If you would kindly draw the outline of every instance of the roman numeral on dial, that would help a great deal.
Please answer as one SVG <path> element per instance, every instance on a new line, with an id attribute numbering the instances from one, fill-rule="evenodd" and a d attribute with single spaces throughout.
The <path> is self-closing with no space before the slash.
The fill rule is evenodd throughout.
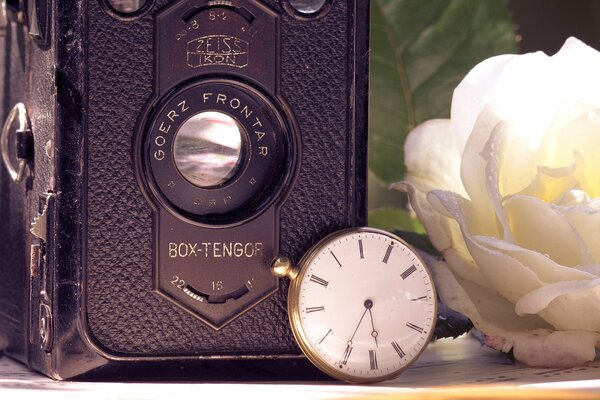
<path id="1" fill-rule="evenodd" d="M 342 267 L 342 265 L 338 259 L 332 251 L 330 251 L 331 254 L 339 266 L 340 267 Z"/>
<path id="2" fill-rule="evenodd" d="M 389 260 L 389 258 L 393 249 L 393 245 L 390 244 L 387 249 L 384 257 L 382 261 L 383 261 L 383 263 L 387 264 Z"/>
<path id="3" fill-rule="evenodd" d="M 402 279 L 404 280 L 408 278 L 411 274 L 417 270 L 418 269 L 414 266 L 416 265 L 412 265 L 401 274 Z"/>
<path id="4" fill-rule="evenodd" d="M 391 344 L 394 349 L 398 354 L 400 358 L 401 358 L 405 357 L 406 353 L 405 353 L 397 342 L 393 341 Z"/>
<path id="5" fill-rule="evenodd" d="M 312 275 L 310 279 L 311 282 L 314 282 L 325 287 L 327 287 L 329 282 L 315 275 Z"/>
<path id="6" fill-rule="evenodd" d="M 369 350 L 370 368 L 372 370 L 378 369 L 377 359 L 375 350 Z"/>
<path id="7" fill-rule="evenodd" d="M 353 349 L 351 346 L 352 345 L 347 345 L 347 346 L 344 353 L 343 358 L 341 363 L 344 365 L 346 365 L 351 353 Z"/>
<path id="8" fill-rule="evenodd" d="M 359 242 L 359 248 L 360 258 L 363 259 L 364 259 L 364 252 L 362 239 L 359 239 L 358 244 Z"/>
<path id="9" fill-rule="evenodd" d="M 409 322 L 410 323 L 406 323 L 406 326 L 420 333 L 423 333 L 423 328 L 418 326 L 414 324 Z"/>

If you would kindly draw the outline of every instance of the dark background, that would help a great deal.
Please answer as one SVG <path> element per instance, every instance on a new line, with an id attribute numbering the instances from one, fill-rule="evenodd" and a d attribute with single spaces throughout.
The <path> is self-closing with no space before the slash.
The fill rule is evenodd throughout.
<path id="1" fill-rule="evenodd" d="M 574 36 L 600 51 L 600 0 L 509 0 L 508 5 L 518 29 L 518 33 L 521 39 L 520 44 L 520 52 L 524 53 L 541 50 L 550 55 L 556 53 L 569 36 Z"/>

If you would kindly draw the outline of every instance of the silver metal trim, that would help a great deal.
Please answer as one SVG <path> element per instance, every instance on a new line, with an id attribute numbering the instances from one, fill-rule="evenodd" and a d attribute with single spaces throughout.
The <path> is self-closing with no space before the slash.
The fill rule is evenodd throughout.
<path id="1" fill-rule="evenodd" d="M 17 117 L 19 122 L 19 127 L 17 131 L 22 131 L 29 130 L 29 121 L 27 111 L 25 105 L 22 103 L 17 103 L 10 112 L 4 124 L 0 138 L 0 149 L 3 162 L 8 171 L 13 182 L 18 183 L 22 181 L 27 163 L 27 160 L 22 159 L 18 159 L 18 163 L 17 168 L 14 167 L 10 159 L 9 148 L 9 142 L 8 142 L 12 126 Z"/>

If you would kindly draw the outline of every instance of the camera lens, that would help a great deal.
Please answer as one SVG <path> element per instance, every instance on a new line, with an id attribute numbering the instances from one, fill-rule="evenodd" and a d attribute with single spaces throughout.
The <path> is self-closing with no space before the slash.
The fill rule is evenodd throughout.
<path id="1" fill-rule="evenodd" d="M 243 155 L 243 129 L 236 120 L 225 113 L 210 111 L 195 114 L 182 124 L 176 135 L 173 146 L 173 153 L 176 166 L 185 179 L 196 186 L 203 188 L 213 187 L 224 183 L 231 179 L 238 172 L 242 165 Z"/>
<path id="2" fill-rule="evenodd" d="M 147 0 L 108 0 L 108 2 L 113 9 L 119 12 L 126 14 L 131 14 L 136 12 L 146 5 Z"/>
<path id="3" fill-rule="evenodd" d="M 315 13 L 322 9 L 326 2 L 326 0 L 289 0 L 289 2 L 292 6 L 295 9 L 299 12 L 303 14 L 310 14 Z"/>
<path id="4" fill-rule="evenodd" d="M 247 84 L 221 79 L 206 79 L 187 85 L 163 99 L 144 127 L 142 139 L 143 158 L 139 160 L 151 192 L 157 200 L 159 206 L 169 210 L 173 215 L 211 226 L 237 224 L 260 213 L 275 202 L 291 177 L 294 143 L 288 126 L 277 106 L 259 91 Z"/>

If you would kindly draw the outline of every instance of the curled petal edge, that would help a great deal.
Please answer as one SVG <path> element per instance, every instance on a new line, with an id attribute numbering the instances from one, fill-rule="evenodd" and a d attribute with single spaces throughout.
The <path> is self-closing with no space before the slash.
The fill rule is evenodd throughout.
<path id="1" fill-rule="evenodd" d="M 535 367 L 571 367 L 580 365 L 593 360 L 596 356 L 596 348 L 600 348 L 600 333 L 584 331 L 554 331 L 546 329 L 541 329 L 518 331 L 507 331 L 482 318 L 476 307 L 460 284 L 454 277 L 445 262 L 439 261 L 433 261 L 429 266 L 433 273 L 439 295 L 450 308 L 467 316 L 476 328 L 485 334 L 485 344 L 499 351 L 508 352 L 512 350 L 515 358 L 520 361 Z"/>
<path id="2" fill-rule="evenodd" d="M 548 307 L 552 301 L 561 296 L 597 288 L 600 288 L 600 279 L 585 281 L 566 281 L 547 284 L 523 296 L 515 305 L 515 312 L 519 315 L 532 314 L 536 314 L 542 311 Z"/>
<path id="3" fill-rule="evenodd" d="M 393 185 L 394 188 L 405 191 L 408 194 L 410 203 L 426 230 L 429 238 L 434 247 L 443 253 L 449 249 L 454 249 L 463 259 L 472 260 L 464 242 L 460 228 L 455 220 L 440 212 L 433 208 L 427 200 L 427 194 L 423 192 L 411 182 L 405 181 Z"/>

